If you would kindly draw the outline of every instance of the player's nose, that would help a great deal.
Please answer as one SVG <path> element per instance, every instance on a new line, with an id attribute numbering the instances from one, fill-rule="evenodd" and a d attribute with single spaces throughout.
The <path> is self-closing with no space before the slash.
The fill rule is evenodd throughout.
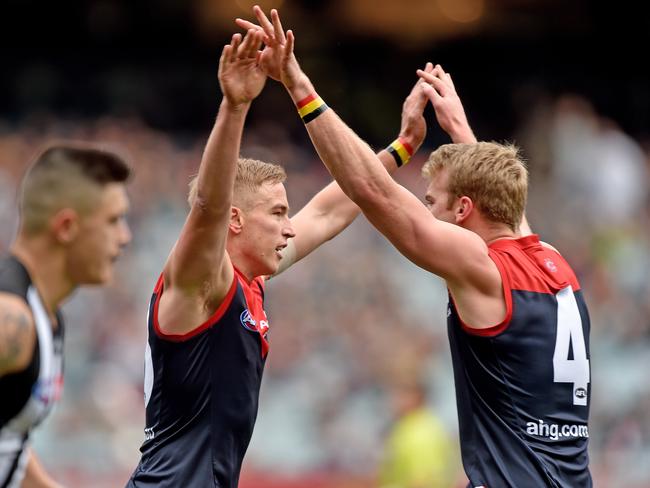
<path id="1" fill-rule="evenodd" d="M 120 239 L 120 243 L 121 247 L 123 247 L 130 243 L 132 239 L 132 233 L 128 224 L 125 222 L 122 227 L 121 232 Z"/>
<path id="2" fill-rule="evenodd" d="M 288 238 L 292 238 L 296 235 L 290 220 L 289 220 L 286 226 L 284 227 L 283 232 L 283 236 L 287 237 Z"/>

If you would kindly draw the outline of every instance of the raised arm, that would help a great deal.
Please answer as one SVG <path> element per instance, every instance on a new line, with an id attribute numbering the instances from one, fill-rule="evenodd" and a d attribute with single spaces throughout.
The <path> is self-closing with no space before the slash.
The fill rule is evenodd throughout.
<path id="1" fill-rule="evenodd" d="M 280 272 L 310 253 L 323 243 L 333 238 L 345 229 L 354 220 L 361 210 L 342 190 L 335 180 L 318 193 L 292 218 L 292 223 L 297 236 L 288 243 L 279 271 Z M 394 142 L 386 148 L 377 153 L 377 157 L 385 169 L 391 173 L 404 163 L 394 157 L 397 153 L 393 146 L 400 144 L 411 152 L 406 158 L 410 158 L 420 147 L 426 134 L 426 124 L 422 114 L 427 101 L 418 85 L 418 81 L 405 100 L 402 109 L 400 133 Z M 426 69 L 432 69 L 431 65 Z"/>
<path id="2" fill-rule="evenodd" d="M 372 150 L 331 110 L 319 110 L 314 107 L 321 107 L 318 97 L 308 113 L 303 115 L 307 130 L 320 157 L 346 194 L 359 205 L 371 223 L 391 241 L 405 256 L 418 265 L 448 280 L 462 282 L 467 279 L 480 280 L 483 275 L 482 270 L 491 274 L 486 245 L 478 235 L 453 225 L 437 220 L 418 199 L 407 190 L 394 182 Z M 282 81 L 296 105 L 301 106 L 315 94 L 314 86 L 300 68 L 293 53 L 294 37 L 292 31 L 287 31 L 283 50 Z M 309 115 L 317 110 L 320 114 L 314 118 Z M 272 19 L 278 12 L 272 11 Z"/>
<path id="3" fill-rule="evenodd" d="M 181 300 L 185 297 L 200 301 L 213 307 L 224 298 L 232 282 L 234 272 L 225 248 L 238 159 L 245 118 L 252 101 L 262 90 L 266 77 L 256 62 L 263 35 L 252 29 L 244 38 L 239 34 L 234 35 L 230 44 L 225 46 L 221 56 L 218 75 L 223 97 L 214 127 L 209 137 L 198 172 L 196 197 L 192 203 L 190 212 L 175 246 L 165 266 L 164 274 L 166 295 L 161 303 L 161 313 L 168 310 L 173 317 L 173 310 L 178 309 L 177 298 Z"/>
<path id="4" fill-rule="evenodd" d="M 283 259 L 276 275 L 281 272 L 310 253 L 325 242 L 333 238 L 349 226 L 361 211 L 359 207 L 347 197 L 336 182 L 332 182 L 314 196 L 292 219 L 292 224 L 297 236 L 290 240 L 283 253 Z M 260 56 L 260 63 L 269 77 L 280 82 L 283 47 L 286 42 L 286 37 L 278 16 L 275 13 L 270 21 L 259 7 L 255 6 L 253 10 L 259 24 L 255 24 L 242 19 L 236 19 L 236 24 L 245 29 L 256 29 L 263 32 L 265 47 Z M 421 145 L 426 135 L 426 124 L 423 113 L 428 99 L 418 85 L 424 82 L 419 79 L 405 100 L 402 108 L 400 132 L 393 145 L 399 144 L 408 149 L 409 157 L 413 155 Z M 391 173 L 398 168 L 395 150 L 389 146 L 376 154 L 386 170 Z M 434 69 L 430 62 L 422 72 L 430 73 Z M 404 163 L 399 159 L 400 166 Z"/>

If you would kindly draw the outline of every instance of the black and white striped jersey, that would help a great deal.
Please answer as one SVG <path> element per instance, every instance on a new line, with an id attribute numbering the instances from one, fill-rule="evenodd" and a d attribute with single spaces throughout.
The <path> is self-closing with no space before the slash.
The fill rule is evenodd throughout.
<path id="1" fill-rule="evenodd" d="M 54 330 L 46 309 L 25 267 L 13 255 L 0 260 L 0 292 L 16 295 L 23 299 L 31 309 L 36 329 L 36 341 L 31 361 L 24 370 L 6 375 L 0 377 L 0 488 L 15 488 L 20 487 L 27 462 L 27 445 L 31 430 L 44 419 L 60 396 L 63 383 L 63 322 L 61 315 L 57 312 L 58 327 Z"/>

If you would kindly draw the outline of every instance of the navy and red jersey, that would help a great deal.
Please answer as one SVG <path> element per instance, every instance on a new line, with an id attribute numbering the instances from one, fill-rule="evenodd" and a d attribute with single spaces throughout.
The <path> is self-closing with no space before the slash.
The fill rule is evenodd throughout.
<path id="1" fill-rule="evenodd" d="M 164 288 L 162 275 L 157 284 L 150 303 L 148 322 L 148 340 L 145 357 L 145 397 L 146 417 L 145 440 L 141 448 L 141 460 L 127 487 L 207 487 L 236 488 L 243 458 L 251 438 L 257 414 L 260 385 L 269 345 L 267 340 L 268 322 L 263 306 L 264 282 L 260 276 L 249 283 L 236 268 L 233 283 L 223 302 L 206 322 L 185 335 L 166 335 L 160 329 L 158 322 L 158 307 Z"/>
<path id="2" fill-rule="evenodd" d="M 590 392 L 589 316 L 576 275 L 559 253 L 541 244 L 537 235 L 516 239 L 501 239 L 489 245 L 489 256 L 497 266 L 502 278 L 507 314 L 503 322 L 488 329 L 470 329 L 462 322 L 451 298 L 448 315 L 448 331 L 453 361 L 463 464 L 471 487 L 502 488 L 543 487 L 580 488 L 592 486 L 588 463 L 588 423 Z"/>

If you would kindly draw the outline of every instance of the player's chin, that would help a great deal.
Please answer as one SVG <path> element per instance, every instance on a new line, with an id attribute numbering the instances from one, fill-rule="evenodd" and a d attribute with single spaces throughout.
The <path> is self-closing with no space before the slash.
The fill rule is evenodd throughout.
<path id="1" fill-rule="evenodd" d="M 112 263 L 105 266 L 95 272 L 88 275 L 86 280 L 84 284 L 89 285 L 95 285 L 100 286 L 107 285 L 112 283 L 114 279 L 114 268 Z"/>
<path id="2" fill-rule="evenodd" d="M 280 264 L 280 259 L 276 258 L 273 259 L 265 260 L 264 267 L 264 271 L 260 273 L 260 275 L 265 276 L 269 276 L 274 274 L 278 271 Z"/>

